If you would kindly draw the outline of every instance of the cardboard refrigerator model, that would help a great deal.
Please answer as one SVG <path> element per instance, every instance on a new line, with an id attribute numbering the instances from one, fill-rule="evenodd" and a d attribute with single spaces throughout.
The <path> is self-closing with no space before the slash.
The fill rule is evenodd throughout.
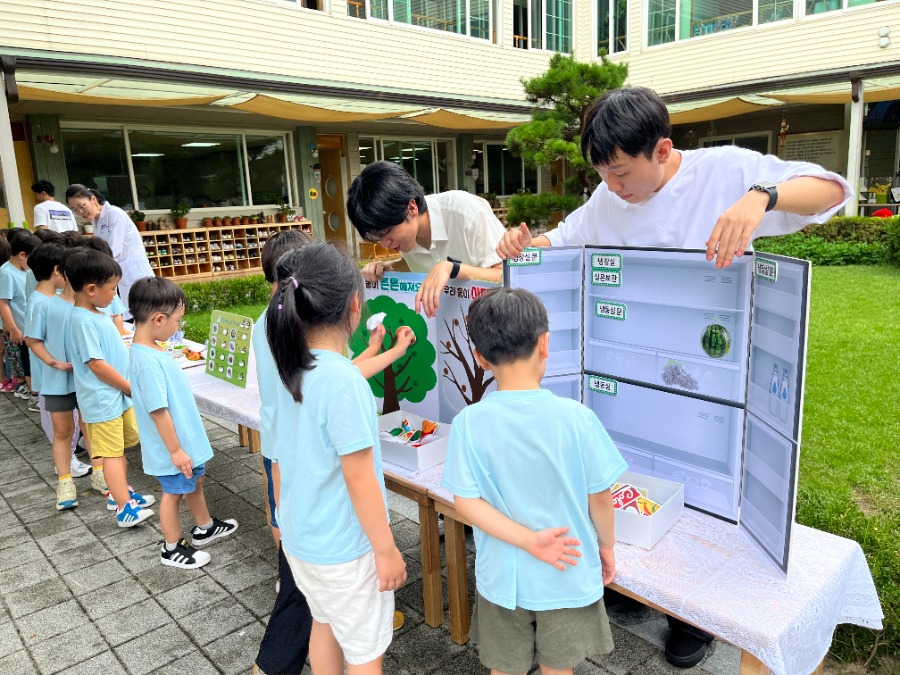
<path id="1" fill-rule="evenodd" d="M 747 254 L 721 270 L 705 259 L 705 251 L 593 247 L 565 247 L 529 250 L 504 268 L 505 284 L 531 290 L 544 300 L 550 315 L 550 359 L 544 384 L 561 394 L 581 400 L 597 414 L 634 472 L 684 484 L 684 504 L 740 525 L 781 570 L 787 571 L 795 509 L 804 377 L 810 266 L 807 261 L 766 254 Z M 581 384 L 577 392 L 569 386 L 573 377 Z"/>

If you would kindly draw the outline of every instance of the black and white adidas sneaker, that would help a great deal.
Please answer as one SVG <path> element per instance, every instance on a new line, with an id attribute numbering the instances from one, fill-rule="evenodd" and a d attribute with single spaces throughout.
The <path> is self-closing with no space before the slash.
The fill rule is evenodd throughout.
<path id="1" fill-rule="evenodd" d="M 196 526 L 191 530 L 192 540 L 191 544 L 196 547 L 203 547 L 218 539 L 226 537 L 232 534 L 238 527 L 237 521 L 233 519 L 221 520 L 213 516 L 212 521 L 212 525 L 207 529 Z"/>
<path id="2" fill-rule="evenodd" d="M 196 569 L 205 565 L 211 560 L 211 556 L 207 553 L 202 551 L 198 551 L 187 543 L 186 539 L 182 538 L 178 542 L 173 550 L 168 550 L 164 539 L 160 545 L 161 560 L 162 564 L 183 569 Z"/>

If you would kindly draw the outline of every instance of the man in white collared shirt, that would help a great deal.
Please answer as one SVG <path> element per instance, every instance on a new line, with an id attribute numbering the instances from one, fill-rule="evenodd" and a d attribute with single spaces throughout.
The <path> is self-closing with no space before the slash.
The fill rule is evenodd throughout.
<path id="1" fill-rule="evenodd" d="M 500 282 L 502 277 L 501 260 L 495 249 L 496 243 L 505 234 L 505 229 L 484 199 L 467 192 L 457 190 L 425 196 L 423 187 L 399 165 L 383 161 L 368 165 L 353 182 L 348 193 L 347 209 L 351 221 L 363 239 L 374 242 L 399 253 L 401 257 L 393 260 L 370 263 L 362 271 L 368 281 L 377 281 L 402 259 L 411 272 L 428 272 L 416 298 L 416 310 L 424 309 L 426 315 L 435 316 L 442 292 L 450 279 L 461 281 L 478 280 Z"/>

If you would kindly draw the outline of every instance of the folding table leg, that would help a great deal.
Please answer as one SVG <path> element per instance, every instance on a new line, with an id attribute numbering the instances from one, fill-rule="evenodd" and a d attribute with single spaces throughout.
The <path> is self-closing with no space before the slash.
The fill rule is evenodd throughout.
<path id="1" fill-rule="evenodd" d="M 743 650 L 741 653 L 740 672 L 739 670 L 740 675 L 769 675 L 771 671 L 751 653 Z"/>
<path id="2" fill-rule="evenodd" d="M 239 445 L 242 447 L 247 447 L 249 444 L 249 430 L 246 426 L 238 424 L 238 435 Z"/>
<path id="3" fill-rule="evenodd" d="M 440 627 L 444 621 L 439 538 L 437 514 L 432 499 L 419 500 L 420 534 L 420 539 L 425 622 L 429 627 Z"/>
<path id="4" fill-rule="evenodd" d="M 451 639 L 454 643 L 462 645 L 469 641 L 470 619 L 470 612 L 467 581 L 467 569 L 464 524 L 445 516 L 445 537 L 448 577 L 448 590 L 451 631 Z"/>

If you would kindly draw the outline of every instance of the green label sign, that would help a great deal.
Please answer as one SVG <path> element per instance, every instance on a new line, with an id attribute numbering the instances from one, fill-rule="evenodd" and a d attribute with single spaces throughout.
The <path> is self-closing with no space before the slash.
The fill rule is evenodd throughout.
<path id="1" fill-rule="evenodd" d="M 594 285 L 619 287 L 621 284 L 621 271 L 602 269 L 592 269 L 591 283 Z"/>
<path id="2" fill-rule="evenodd" d="M 598 317 L 620 320 L 626 320 L 626 306 L 625 304 L 602 301 L 597 301 L 595 307 L 595 312 Z"/>
<path id="3" fill-rule="evenodd" d="M 219 311 L 212 311 L 206 365 L 206 373 L 242 388 L 246 388 L 253 320 L 247 317 Z"/>
<path id="4" fill-rule="evenodd" d="M 507 264 L 510 266 L 520 266 L 537 265 L 541 264 L 541 254 L 542 252 L 540 248 L 525 248 L 522 253 L 515 257 L 507 260 Z"/>
<path id="5" fill-rule="evenodd" d="M 617 381 L 612 379 L 596 376 L 589 376 L 588 383 L 589 389 L 592 391 L 612 396 L 617 395 Z"/>
<path id="6" fill-rule="evenodd" d="M 764 258 L 755 257 L 754 272 L 757 277 L 773 282 L 777 282 L 778 264 L 776 261 Z"/>
<path id="7" fill-rule="evenodd" d="M 599 269 L 622 270 L 622 257 L 620 254 L 606 253 L 592 254 L 591 265 L 592 269 Z"/>

